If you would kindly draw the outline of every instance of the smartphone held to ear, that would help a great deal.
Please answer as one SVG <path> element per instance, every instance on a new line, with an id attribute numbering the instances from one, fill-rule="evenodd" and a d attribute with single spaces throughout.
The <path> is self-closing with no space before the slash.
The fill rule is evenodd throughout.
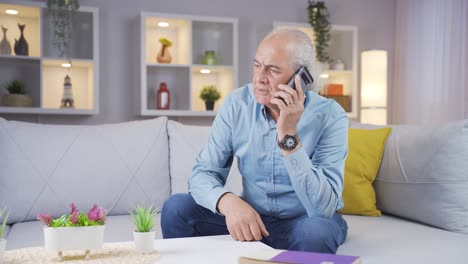
<path id="1" fill-rule="evenodd" d="M 301 86 L 303 91 L 305 92 L 310 89 L 311 86 L 313 82 L 314 81 L 312 76 L 305 66 L 302 66 L 298 68 L 291 78 L 287 83 L 287 85 L 294 89 L 296 89 L 295 80 L 295 76 L 298 75 L 299 75 L 301 82 Z"/>

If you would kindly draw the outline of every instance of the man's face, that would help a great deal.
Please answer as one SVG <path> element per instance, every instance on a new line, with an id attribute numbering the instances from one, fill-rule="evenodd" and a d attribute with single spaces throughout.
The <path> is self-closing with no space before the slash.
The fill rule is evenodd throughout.
<path id="1" fill-rule="evenodd" d="M 258 103 L 270 107 L 277 107 L 270 102 L 274 93 L 279 90 L 278 87 L 279 84 L 285 84 L 292 76 L 295 70 L 293 67 L 292 56 L 295 45 L 290 39 L 286 38 L 271 37 L 264 40 L 260 45 L 255 56 L 253 70 L 253 84 L 254 94 Z"/>

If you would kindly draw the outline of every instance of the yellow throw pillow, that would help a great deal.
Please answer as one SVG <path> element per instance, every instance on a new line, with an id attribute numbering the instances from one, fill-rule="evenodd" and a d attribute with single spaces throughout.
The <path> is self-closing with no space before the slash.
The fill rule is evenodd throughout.
<path id="1" fill-rule="evenodd" d="M 392 128 L 366 129 L 360 129 L 350 128 L 348 132 L 348 156 L 345 165 L 344 185 L 343 196 L 344 206 L 342 213 L 347 214 L 371 216 L 380 216 L 381 212 L 376 207 L 376 196 L 372 184 L 376 177 L 382 158 L 386 141 Z"/>

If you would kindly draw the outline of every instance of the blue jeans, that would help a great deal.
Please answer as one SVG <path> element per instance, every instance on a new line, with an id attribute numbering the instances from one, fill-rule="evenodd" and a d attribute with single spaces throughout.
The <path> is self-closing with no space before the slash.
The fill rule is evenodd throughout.
<path id="1" fill-rule="evenodd" d="M 304 216 L 292 219 L 283 219 L 267 216 L 260 216 L 270 236 L 262 238 L 262 242 L 276 249 L 285 249 L 292 250 L 331 253 L 335 254 L 339 246 L 345 241 L 347 234 L 347 224 L 340 214 L 335 213 L 331 219 Z M 224 216 L 216 214 L 196 203 L 190 194 L 175 194 L 166 201 L 162 209 L 161 224 L 163 238 L 174 238 L 199 236 L 222 235 L 229 234 L 226 224 Z"/>

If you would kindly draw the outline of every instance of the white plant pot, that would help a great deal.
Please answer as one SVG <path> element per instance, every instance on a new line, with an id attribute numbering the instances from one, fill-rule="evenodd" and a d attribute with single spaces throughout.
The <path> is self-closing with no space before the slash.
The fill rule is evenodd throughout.
<path id="1" fill-rule="evenodd" d="M 6 248 L 6 241 L 7 243 L 6 239 L 0 239 L 0 264 L 4 263 L 3 262 L 4 253 Z"/>
<path id="2" fill-rule="evenodd" d="M 150 253 L 154 251 L 154 242 L 155 233 L 154 231 L 148 232 L 138 232 L 134 231 L 133 233 L 135 245 L 135 248 L 138 253 Z"/>
<path id="3" fill-rule="evenodd" d="M 62 260 L 63 253 L 61 252 L 68 250 L 85 250 L 85 258 L 89 259 L 90 250 L 93 250 L 101 248 L 103 243 L 105 225 L 101 225 L 99 226 L 75 227 L 62 227 L 56 228 L 48 227 L 44 227 L 44 235 L 45 249 L 58 252 L 59 260 Z"/>

